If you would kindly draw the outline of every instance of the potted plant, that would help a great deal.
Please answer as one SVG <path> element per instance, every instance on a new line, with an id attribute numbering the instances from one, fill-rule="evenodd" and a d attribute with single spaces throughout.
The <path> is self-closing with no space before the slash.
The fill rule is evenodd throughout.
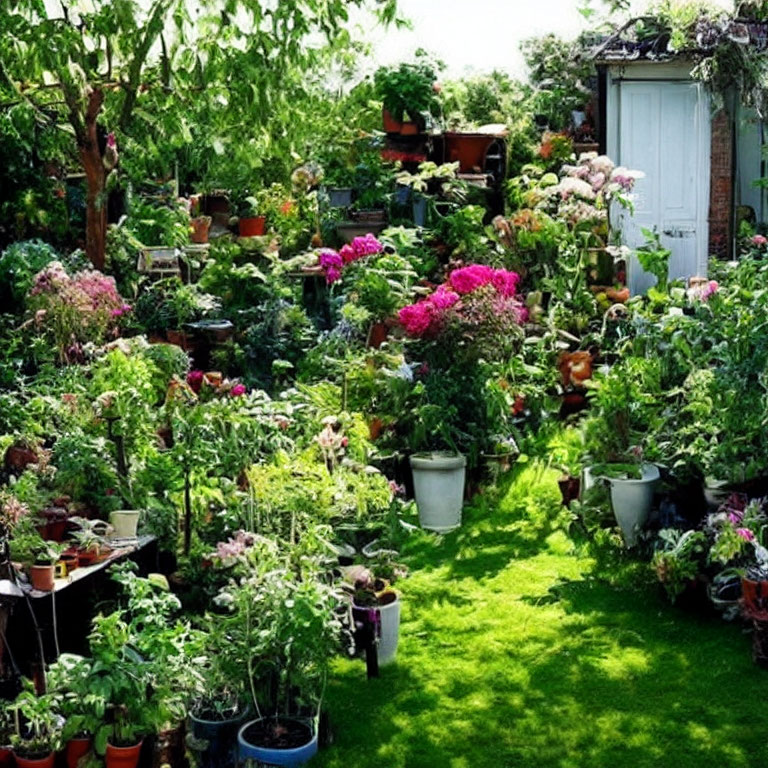
<path id="1" fill-rule="evenodd" d="M 465 456 L 443 451 L 413 454 L 409 460 L 413 475 L 414 489 L 421 527 L 440 533 L 445 533 L 460 527 L 461 521 L 466 475 L 467 460 Z"/>
<path id="2" fill-rule="evenodd" d="M 466 200 L 466 185 L 457 178 L 458 163 L 451 163 L 440 165 L 430 161 L 420 163 L 417 173 L 413 174 L 407 171 L 400 171 L 395 178 L 399 188 L 406 188 L 411 190 L 412 209 L 414 224 L 418 227 L 426 227 L 430 203 L 435 195 L 440 195 L 443 199 L 453 202 L 461 202 Z"/>
<path id="3" fill-rule="evenodd" d="M 81 656 L 64 653 L 48 669 L 47 684 L 50 691 L 57 693 L 60 698 L 60 710 L 65 720 L 62 732 L 62 740 L 67 768 L 78 768 L 79 760 L 92 751 L 93 736 L 102 725 L 105 708 L 104 698 L 91 689 L 92 661 Z"/>
<path id="4" fill-rule="evenodd" d="M 641 358 L 630 358 L 614 366 L 608 374 L 588 382 L 592 407 L 590 416 L 583 425 L 590 478 L 605 478 L 609 485 L 614 514 L 628 546 L 633 546 L 637 540 L 637 532 L 644 527 L 650 515 L 655 488 L 660 478 L 659 468 L 645 459 L 643 453 L 643 442 L 648 434 L 653 433 L 659 418 L 661 403 L 660 367 L 658 361 Z"/>
<path id="5" fill-rule="evenodd" d="M 29 570 L 31 583 L 34 589 L 46 592 L 53 591 L 55 583 L 55 567 L 67 545 L 61 543 L 41 540 L 41 544 L 35 554 L 35 559 Z"/>
<path id="6" fill-rule="evenodd" d="M 14 730 L 13 718 L 11 713 L 6 707 L 0 710 L 0 768 L 12 768 L 14 762 L 13 751 L 11 741 Z"/>
<path id="7" fill-rule="evenodd" d="M 212 222 L 212 217 L 201 213 L 201 195 L 193 195 L 190 199 L 190 239 L 192 243 L 199 244 L 207 244 L 209 240 L 209 232 Z"/>
<path id="8" fill-rule="evenodd" d="M 435 66 L 423 55 L 414 63 L 404 62 L 397 66 L 381 67 L 374 75 L 374 84 L 377 95 L 382 100 L 384 130 L 388 133 L 399 133 L 407 135 L 418 135 L 425 127 L 427 118 L 439 113 L 439 104 L 436 71 Z"/>
<path id="9" fill-rule="evenodd" d="M 250 195 L 243 198 L 238 207 L 238 232 L 240 237 L 246 237 L 263 236 L 266 231 L 266 216 L 263 212 L 263 202 L 260 195 Z"/>
<path id="10" fill-rule="evenodd" d="M 352 589 L 352 614 L 355 622 L 372 627 L 375 639 L 379 667 L 395 661 L 398 643 L 400 619 L 400 599 L 398 593 L 389 587 L 387 582 L 375 577 L 373 571 L 361 566 L 352 566 L 346 572 L 345 579 Z"/>
<path id="11" fill-rule="evenodd" d="M 707 538 L 703 531 L 692 530 L 682 531 L 675 529 L 664 529 L 659 532 L 659 544 L 652 560 L 652 567 L 665 590 L 671 602 L 675 602 L 684 592 L 697 582 L 697 578 L 703 567 L 706 551 Z"/>
<path id="12" fill-rule="evenodd" d="M 97 563 L 104 559 L 111 552 L 111 548 L 107 545 L 103 538 L 91 530 L 76 531 L 72 536 L 75 544 L 79 567 L 86 567 Z"/>
<path id="13" fill-rule="evenodd" d="M 303 764 L 316 754 L 318 746 L 317 724 L 330 660 L 337 651 L 341 629 L 340 619 L 336 610 L 341 595 L 324 579 L 323 548 L 318 532 L 307 530 L 302 537 L 302 547 L 306 553 L 298 558 L 272 540 L 256 536 L 248 552 L 248 565 L 239 584 L 228 587 L 222 595 L 233 610 L 230 622 L 244 661 L 255 719 L 243 725 L 238 734 L 240 760 L 250 759 L 276 766 L 295 766 Z M 253 605 L 259 605 L 259 611 L 252 610 Z"/>
<path id="14" fill-rule="evenodd" d="M 17 768 L 54 768 L 55 752 L 61 747 L 61 732 L 63 719 L 58 710 L 59 699 L 56 694 L 49 693 L 36 695 L 32 681 L 25 681 L 25 688 L 14 701 L 6 705 L 15 720 L 15 732 L 11 738 Z"/>

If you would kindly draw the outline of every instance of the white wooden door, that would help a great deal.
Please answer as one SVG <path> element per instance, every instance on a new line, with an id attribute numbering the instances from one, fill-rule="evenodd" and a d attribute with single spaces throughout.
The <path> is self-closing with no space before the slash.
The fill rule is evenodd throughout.
<path id="1" fill-rule="evenodd" d="M 617 164 L 646 174 L 636 183 L 635 216 L 619 215 L 617 223 L 622 228 L 622 240 L 633 249 L 645 243 L 642 228 L 658 230 L 663 246 L 672 251 L 669 264 L 670 280 L 706 274 L 708 250 L 708 217 L 710 177 L 710 122 L 708 96 L 700 85 L 687 81 L 679 82 L 657 81 L 630 82 L 622 81 L 614 90 L 613 106 L 619 113 L 612 122 L 618 133 L 618 141 L 610 143 L 615 147 Z M 627 275 L 632 294 L 644 293 L 656 280 L 641 268 L 634 256 Z"/>

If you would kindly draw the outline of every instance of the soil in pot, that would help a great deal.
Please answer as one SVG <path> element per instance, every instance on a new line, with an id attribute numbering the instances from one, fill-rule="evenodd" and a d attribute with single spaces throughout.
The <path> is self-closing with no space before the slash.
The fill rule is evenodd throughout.
<path id="1" fill-rule="evenodd" d="M 312 740 L 312 730 L 304 723 L 289 719 L 265 719 L 253 722 L 244 730 L 242 737 L 252 745 L 269 749 L 294 749 L 304 746 Z"/>

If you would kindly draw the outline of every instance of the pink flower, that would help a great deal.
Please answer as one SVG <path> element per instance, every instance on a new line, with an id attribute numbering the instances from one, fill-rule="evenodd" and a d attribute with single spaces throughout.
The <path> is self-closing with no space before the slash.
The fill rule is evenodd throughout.
<path id="1" fill-rule="evenodd" d="M 351 244 L 353 250 L 358 258 L 379 253 L 383 251 L 383 245 L 371 232 L 364 236 L 354 238 Z"/>
<path id="2" fill-rule="evenodd" d="M 489 283 L 493 280 L 494 272 L 492 268 L 485 265 L 474 264 L 467 267 L 456 269 L 450 274 L 449 281 L 452 288 L 459 294 L 468 294 Z"/>
<path id="3" fill-rule="evenodd" d="M 335 251 L 330 249 L 323 249 L 318 253 L 319 265 L 324 269 L 327 284 L 331 284 L 341 278 L 341 271 L 344 263 L 341 255 Z"/>
<path id="4" fill-rule="evenodd" d="M 498 269 L 494 271 L 492 282 L 498 293 L 505 297 L 511 297 L 515 295 L 519 286 L 520 278 L 518 274 L 514 272 L 502 269 Z"/>
<path id="5" fill-rule="evenodd" d="M 245 385 L 241 384 L 235 384 L 230 391 L 231 397 L 238 397 L 243 395 L 246 393 L 246 389 Z"/>
<path id="6" fill-rule="evenodd" d="M 188 373 L 187 378 L 187 383 L 190 387 L 195 393 L 199 393 L 202 386 L 203 381 L 204 377 L 204 372 L 201 370 L 193 370 Z"/>
<path id="7" fill-rule="evenodd" d="M 339 253 L 341 257 L 344 264 L 349 264 L 357 259 L 357 255 L 355 251 L 351 245 L 347 244 L 340 249 Z"/>
<path id="8" fill-rule="evenodd" d="M 433 324 L 435 307 L 427 300 L 403 307 L 400 311 L 398 317 L 406 332 L 409 336 L 418 337 L 425 335 L 431 328 Z"/>
<path id="9" fill-rule="evenodd" d="M 746 528 L 739 528 L 736 532 L 738 536 L 745 540 L 749 542 L 754 541 L 755 537 L 754 533 L 750 529 Z"/>
<path id="10" fill-rule="evenodd" d="M 768 238 L 762 235 L 756 234 L 758 235 L 753 236 L 752 241 L 753 245 L 758 246 L 763 246 L 768 244 Z"/>
<path id="11" fill-rule="evenodd" d="M 437 309 L 442 310 L 448 309 L 458 302 L 460 298 L 458 294 L 451 290 L 445 285 L 441 285 L 428 299 Z"/>
<path id="12" fill-rule="evenodd" d="M 707 285 L 702 292 L 701 298 L 705 301 L 715 294 L 719 289 L 719 285 L 717 281 L 711 280 Z"/>

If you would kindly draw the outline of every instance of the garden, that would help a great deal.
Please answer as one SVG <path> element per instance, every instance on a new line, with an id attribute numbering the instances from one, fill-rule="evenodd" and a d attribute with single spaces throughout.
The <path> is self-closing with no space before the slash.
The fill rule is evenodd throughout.
<path id="1" fill-rule="evenodd" d="M 647 17 L 629 18 L 622 0 L 582 7 L 595 28 L 572 42 L 549 35 L 524 42 L 527 81 L 499 72 L 451 79 L 443 62 L 423 50 L 395 65 L 375 66 L 352 16 L 393 31 L 407 23 L 395 1 L 153 0 L 18 0 L 0 26 L 0 768 L 233 768 L 248 765 L 388 768 L 516 766 L 757 766 L 765 752 L 763 700 L 768 641 L 768 226 L 745 214 L 735 216 L 731 259 L 711 257 L 707 273 L 674 280 L 672 250 L 656 228 L 643 229 L 644 244 L 630 248 L 621 236 L 649 170 L 621 166 L 604 152 L 594 52 L 620 41 L 624 55 L 688 55 L 717 109 L 739 101 L 760 112 L 767 87 L 768 3 L 742 3 L 730 14 L 702 3 L 657 3 Z M 632 296 L 627 275 L 636 263 L 653 279 L 647 293 Z M 766 188 L 762 162 L 751 181 Z"/>

